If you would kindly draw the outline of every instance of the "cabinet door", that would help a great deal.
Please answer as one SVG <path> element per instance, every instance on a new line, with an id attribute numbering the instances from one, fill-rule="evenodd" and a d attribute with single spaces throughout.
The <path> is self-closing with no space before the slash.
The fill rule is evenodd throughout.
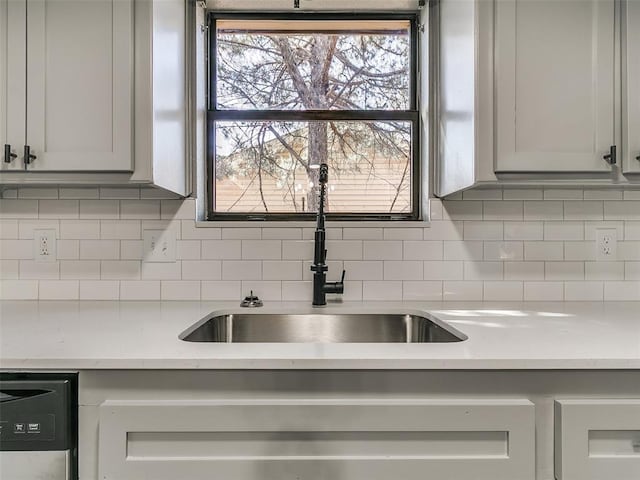
<path id="1" fill-rule="evenodd" d="M 132 167 L 133 0 L 27 0 L 28 21 L 27 26 L 27 141 L 37 158 L 28 169 L 46 171 L 131 171 Z"/>
<path id="2" fill-rule="evenodd" d="M 187 478 L 194 480 L 386 480 L 394 478 L 406 480 L 423 480 L 428 477 L 449 480 L 533 480 L 535 476 L 535 445 L 534 406 L 526 400 L 439 400 L 435 401 L 371 400 L 309 400 L 287 401 L 253 399 L 216 401 L 108 401 L 100 406 L 99 445 L 99 478 L 105 480 L 134 480 L 145 478 L 160 480 Z"/>
<path id="3" fill-rule="evenodd" d="M 0 170 L 14 170 L 23 168 L 22 155 L 25 139 L 26 63 L 26 0 L 0 0 L 0 153 Z M 9 163 L 4 162 L 4 144 L 10 144 L 12 153 L 17 157 Z"/>
<path id="4" fill-rule="evenodd" d="M 640 0 L 628 0 L 625 5 L 625 13 L 623 17 L 623 35 L 625 47 L 623 83 L 625 81 L 625 87 L 623 95 L 623 110 L 624 116 L 623 120 L 624 142 L 624 172 L 629 173 L 640 173 Z"/>
<path id="5" fill-rule="evenodd" d="M 555 402 L 555 472 L 557 480 L 600 480 L 604 479 L 633 480 L 640 478 L 640 399 L 566 399 Z"/>
<path id="6" fill-rule="evenodd" d="M 602 158 L 616 142 L 614 81 L 616 40 L 614 0 L 502 0 L 496 2 L 495 87 L 497 141 L 495 169 L 497 173 L 522 172 L 608 172 L 611 168 Z"/>

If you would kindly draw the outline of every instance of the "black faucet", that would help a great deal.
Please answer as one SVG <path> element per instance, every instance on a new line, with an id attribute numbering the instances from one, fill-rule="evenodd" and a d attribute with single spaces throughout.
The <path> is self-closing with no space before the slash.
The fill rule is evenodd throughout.
<path id="1" fill-rule="evenodd" d="M 326 305 L 326 293 L 341 294 L 344 292 L 344 287 L 345 269 L 342 273 L 342 278 L 340 282 L 326 282 L 326 273 L 328 269 L 326 263 L 326 258 L 327 252 L 325 244 L 326 243 L 325 220 L 324 207 L 326 191 L 326 185 L 328 181 L 328 166 L 325 162 L 320 165 L 319 179 L 320 187 L 320 195 L 317 216 L 317 225 L 315 233 L 315 239 L 314 262 L 311 266 L 311 271 L 313 271 L 313 306 L 321 306 Z"/>

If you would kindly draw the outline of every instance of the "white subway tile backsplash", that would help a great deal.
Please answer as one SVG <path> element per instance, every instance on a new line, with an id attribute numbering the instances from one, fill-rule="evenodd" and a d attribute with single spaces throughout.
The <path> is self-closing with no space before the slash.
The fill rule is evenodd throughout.
<path id="1" fill-rule="evenodd" d="M 328 251 L 327 259 L 332 260 L 359 260 L 363 259 L 363 241 L 357 240 L 328 240 L 326 243 L 326 247 Z M 402 254 L 400 246 L 400 259 Z"/>
<path id="2" fill-rule="evenodd" d="M 119 299 L 125 301 L 135 300 L 142 301 L 147 301 L 160 300 L 160 281 L 138 280 L 140 281 L 120 281 L 120 292 Z"/>
<path id="3" fill-rule="evenodd" d="M 635 261 L 640 260 L 640 241 L 624 241 L 618 243 L 617 259 L 620 260 L 631 261 Z"/>
<path id="4" fill-rule="evenodd" d="M 564 216 L 565 220 L 603 220 L 603 206 L 604 202 L 600 201 L 566 201 L 564 204 Z"/>
<path id="5" fill-rule="evenodd" d="M 382 228 L 370 228 L 367 227 L 363 228 L 344 228 L 342 238 L 345 240 L 382 240 L 384 234 Z"/>
<path id="6" fill-rule="evenodd" d="M 625 280 L 640 280 L 640 262 L 625 262 Z"/>
<path id="7" fill-rule="evenodd" d="M 482 261 L 484 257 L 484 251 L 483 242 L 479 241 L 444 241 L 444 254 L 443 259 L 446 260 Z"/>
<path id="8" fill-rule="evenodd" d="M 443 260 L 443 241 L 415 241 L 409 240 L 404 242 L 403 243 L 403 260 Z"/>
<path id="9" fill-rule="evenodd" d="M 201 255 L 203 259 L 242 259 L 242 240 L 203 240 L 201 244 L 202 251 Z"/>
<path id="10" fill-rule="evenodd" d="M 58 279 L 60 275 L 60 267 L 58 262 L 36 262 L 32 260 L 21 260 L 19 265 L 20 273 L 20 279 Z"/>
<path id="11" fill-rule="evenodd" d="M 38 287 L 40 300 L 75 300 L 79 299 L 79 280 L 41 280 Z"/>
<path id="12" fill-rule="evenodd" d="M 419 261 L 384 261 L 384 280 L 423 280 L 423 262 Z"/>
<path id="13" fill-rule="evenodd" d="M 99 280 L 101 275 L 100 261 L 94 260 L 64 260 L 60 262 L 60 278 L 64 280 L 78 279 L 81 280 Z"/>
<path id="14" fill-rule="evenodd" d="M 196 222 L 193 220 L 181 220 L 181 238 L 184 240 L 218 240 L 222 238 L 222 229 L 210 227 L 196 227 Z"/>
<path id="15" fill-rule="evenodd" d="M 612 281 L 625 279 L 625 262 L 585 262 L 585 280 L 608 280 Z"/>
<path id="16" fill-rule="evenodd" d="M 57 260 L 74 260 L 79 259 L 79 255 L 80 249 L 79 244 L 79 240 L 57 240 Z"/>
<path id="17" fill-rule="evenodd" d="M 160 282 L 161 284 L 161 299 L 169 301 L 173 300 L 190 301 L 197 301 L 201 299 L 201 285 L 199 281 L 178 281 L 164 280 Z"/>
<path id="18" fill-rule="evenodd" d="M 201 300 L 217 301 L 230 300 L 241 301 L 241 281 L 201 281 Z"/>
<path id="19" fill-rule="evenodd" d="M 17 260 L 28 260 L 33 258 L 34 250 L 33 241 L 25 240 L 0 240 L 0 259 Z"/>
<path id="20" fill-rule="evenodd" d="M 486 301 L 523 301 L 523 282 L 511 281 L 489 281 L 484 283 L 483 299 Z"/>
<path id="21" fill-rule="evenodd" d="M 460 261 L 425 261 L 423 265 L 423 276 L 424 280 L 463 280 L 464 276 L 464 262 Z"/>
<path id="22" fill-rule="evenodd" d="M 160 200 L 120 200 L 120 219 L 160 219 Z"/>
<path id="23" fill-rule="evenodd" d="M 20 260 L 0 260 L 0 280 L 14 280 L 19 278 L 19 268 Z"/>
<path id="24" fill-rule="evenodd" d="M 524 259 L 527 261 L 560 261 L 564 259 L 564 246 L 563 242 L 539 241 L 532 242 L 524 242 Z"/>
<path id="25" fill-rule="evenodd" d="M 0 280 L 0 300 L 37 300 L 39 298 L 39 282 L 36 280 Z"/>
<path id="26" fill-rule="evenodd" d="M 604 300 L 609 301 L 640 301 L 640 282 L 626 281 L 628 282 L 605 282 Z"/>
<path id="27" fill-rule="evenodd" d="M 384 240 L 423 240 L 423 229 L 416 227 L 410 228 L 385 228 L 383 234 Z"/>
<path id="28" fill-rule="evenodd" d="M 463 240 L 463 231 L 464 225 L 462 221 L 432 221 L 429 226 L 423 229 L 423 240 Z"/>
<path id="29" fill-rule="evenodd" d="M 34 230 L 48 229 L 55 230 L 57 238 L 62 238 L 60 234 L 60 220 L 19 220 L 19 234 L 18 238 L 32 240 L 34 237 Z"/>
<path id="30" fill-rule="evenodd" d="M 545 274 L 545 266 L 544 262 L 504 262 L 504 280 L 525 280 L 529 281 L 544 280 Z"/>
<path id="31" fill-rule="evenodd" d="M 42 201 L 38 201 L 39 206 L 38 209 L 38 214 L 39 218 L 75 219 L 79 218 L 79 200 L 44 200 Z"/>
<path id="32" fill-rule="evenodd" d="M 224 260 L 222 264 L 222 280 L 260 280 L 262 277 L 262 262 L 258 260 L 243 260 L 239 261 L 229 260 Z"/>
<path id="33" fill-rule="evenodd" d="M 553 222 L 544 222 L 544 240 L 547 241 L 565 240 L 578 241 L 584 240 L 585 235 L 584 232 L 584 222 L 560 221 L 555 221 Z"/>
<path id="34" fill-rule="evenodd" d="M 0 218 L 5 219 L 19 219 L 38 218 L 38 200 L 7 199 L 3 198 L 0 202 Z"/>
<path id="35" fill-rule="evenodd" d="M 503 276 L 503 262 L 464 262 L 464 280 L 502 280 Z"/>
<path id="36" fill-rule="evenodd" d="M 101 229 L 99 220 L 59 220 L 60 230 L 59 238 L 64 239 L 101 239 Z"/>
<path id="37" fill-rule="evenodd" d="M 524 301 L 564 301 L 564 283 L 560 282 L 524 282 Z"/>
<path id="38" fill-rule="evenodd" d="M 327 228 L 328 280 L 339 280 L 343 267 L 347 270 L 344 300 L 483 300 L 572 301 L 612 299 L 637 299 L 636 283 L 640 283 L 640 193 L 634 190 L 578 189 L 519 189 L 470 191 L 446 200 L 432 199 L 431 222 L 409 227 L 359 225 Z M 150 300 L 167 299 L 239 300 L 246 288 L 262 288 L 270 299 L 310 301 L 314 227 L 306 226 L 195 227 L 195 199 L 180 199 L 151 188 L 63 188 L 5 189 L 0 202 L 0 260 L 1 298 L 38 298 Z M 178 242 L 176 263 L 147 263 L 142 260 L 142 231 L 146 229 L 174 229 Z M 57 230 L 58 263 L 35 263 L 32 231 L 44 228 Z M 618 261 L 600 262 L 595 259 L 595 235 L 598 228 L 615 228 L 618 233 Z"/>
<path id="39" fill-rule="evenodd" d="M 201 258 L 201 250 L 202 242 L 197 240 L 178 240 L 176 243 L 176 258 L 179 260 L 197 260 Z"/>
<path id="40" fill-rule="evenodd" d="M 59 193 L 59 199 L 100 199 L 99 189 L 92 187 L 69 188 L 60 188 Z"/>
<path id="41" fill-rule="evenodd" d="M 120 242 L 121 248 L 120 258 L 123 260 L 143 260 L 143 240 L 123 240 Z"/>
<path id="42" fill-rule="evenodd" d="M 564 282 L 564 299 L 567 301 L 603 301 L 604 289 L 603 282 L 585 281 L 574 281 L 572 282 Z"/>
<path id="43" fill-rule="evenodd" d="M 604 220 L 625 220 L 629 221 L 634 220 L 640 220 L 640 201 L 630 200 L 623 201 L 610 201 L 604 202 Z"/>
<path id="44" fill-rule="evenodd" d="M 584 197 L 583 190 L 577 189 L 544 189 L 544 200 L 582 200 Z"/>
<path id="45" fill-rule="evenodd" d="M 181 280 L 181 270 L 182 262 L 164 263 L 156 263 L 142 262 L 141 267 L 141 278 L 144 280 Z"/>
<path id="46" fill-rule="evenodd" d="M 79 219 L 119 219 L 119 200 L 83 200 L 78 204 L 80 205 L 79 214 Z"/>
<path id="47" fill-rule="evenodd" d="M 109 239 L 132 240 L 141 239 L 142 237 L 140 220 L 121 220 L 117 221 L 107 220 L 100 220 L 100 235 L 102 239 Z"/>
<path id="48" fill-rule="evenodd" d="M 136 260 L 108 260 L 104 261 L 101 261 L 100 274 L 102 280 L 132 280 L 141 278 L 141 271 L 142 269 L 141 262 Z"/>
<path id="49" fill-rule="evenodd" d="M 384 261 L 344 261 L 344 268 L 347 272 L 346 276 L 351 280 L 384 280 Z"/>
<path id="50" fill-rule="evenodd" d="M 464 240 L 502 240 L 504 236 L 503 223 L 495 221 L 464 221 Z"/>
<path id="51" fill-rule="evenodd" d="M 504 223 L 504 240 L 525 240 L 534 241 L 543 239 L 543 222 L 513 222 L 509 221 Z"/>
<path id="52" fill-rule="evenodd" d="M 90 280 L 81 280 L 79 283 L 79 296 L 80 300 L 119 300 L 120 287 L 118 281 L 108 280 L 102 280 L 98 281 Z"/>
<path id="53" fill-rule="evenodd" d="M 584 262 L 545 262 L 545 279 L 554 281 L 565 280 L 583 280 L 585 277 L 585 271 Z"/>
<path id="54" fill-rule="evenodd" d="M 17 239 L 19 235 L 18 220 L 16 219 L 11 220 L 9 219 L 2 219 L 0 222 L 0 239 Z"/>
<path id="55" fill-rule="evenodd" d="M 442 281 L 403 281 L 403 300 L 410 301 L 442 301 Z"/>
<path id="56" fill-rule="evenodd" d="M 523 260 L 524 256 L 524 246 L 523 242 L 507 241 L 509 242 L 484 242 L 484 261 L 514 261 Z"/>
<path id="57" fill-rule="evenodd" d="M 182 280 L 221 280 L 222 276 L 222 262 L 219 260 L 201 260 L 193 261 L 190 260 L 182 262 Z"/>
<path id="58" fill-rule="evenodd" d="M 302 280 L 303 276 L 302 271 L 303 265 L 303 261 L 293 261 L 285 260 L 283 261 L 264 261 L 263 264 L 262 276 L 264 280 Z"/>
<path id="59" fill-rule="evenodd" d="M 559 201 L 524 201 L 524 214 L 523 216 L 525 221 L 554 220 L 563 220 L 564 216 L 563 202 Z"/>
<path id="60" fill-rule="evenodd" d="M 116 260 L 120 258 L 120 241 L 116 240 L 80 240 L 80 259 L 85 260 L 99 260 L 103 259 L 108 260 Z"/>
<path id="61" fill-rule="evenodd" d="M 242 259 L 249 260 L 278 260 L 282 258 L 282 241 L 278 240 L 242 240 Z"/>
<path id="62" fill-rule="evenodd" d="M 507 220 L 515 220 L 513 221 L 523 220 L 523 201 L 484 201 L 484 220 L 498 220 L 502 221 Z"/>
<path id="63" fill-rule="evenodd" d="M 483 282 L 479 281 L 443 281 L 443 301 L 481 301 L 483 298 Z"/>
<path id="64" fill-rule="evenodd" d="M 402 300 L 403 296 L 403 281 L 362 281 L 362 299 L 366 301 L 387 301 Z"/>

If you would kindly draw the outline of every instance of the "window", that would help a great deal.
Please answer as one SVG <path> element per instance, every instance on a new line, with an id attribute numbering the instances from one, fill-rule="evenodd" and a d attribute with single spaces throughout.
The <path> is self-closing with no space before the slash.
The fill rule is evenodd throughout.
<path id="1" fill-rule="evenodd" d="M 210 41 L 208 135 L 208 199 L 209 219 L 289 219 L 312 217 L 317 208 L 319 164 L 326 162 L 330 171 L 326 210 L 329 219 L 417 219 L 419 210 L 419 132 L 416 87 L 416 16 L 408 14 L 236 14 L 211 12 L 209 19 Z"/>

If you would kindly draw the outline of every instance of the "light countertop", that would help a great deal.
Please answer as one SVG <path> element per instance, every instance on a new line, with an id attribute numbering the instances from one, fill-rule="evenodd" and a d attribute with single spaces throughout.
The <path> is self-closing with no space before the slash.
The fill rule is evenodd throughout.
<path id="1" fill-rule="evenodd" d="M 469 303 L 389 302 L 369 303 L 347 302 L 326 307 L 325 312 L 417 313 L 427 311 L 467 335 L 468 339 L 459 343 L 331 344 L 249 344 L 197 343 L 181 341 L 177 336 L 190 326 L 212 312 L 228 313 L 239 310 L 237 302 L 166 302 L 0 301 L 0 368 L 5 370 L 32 369 L 79 370 L 92 369 L 458 369 L 640 369 L 640 302 L 582 303 Z M 318 312 L 306 303 L 268 302 L 261 312 Z"/>

